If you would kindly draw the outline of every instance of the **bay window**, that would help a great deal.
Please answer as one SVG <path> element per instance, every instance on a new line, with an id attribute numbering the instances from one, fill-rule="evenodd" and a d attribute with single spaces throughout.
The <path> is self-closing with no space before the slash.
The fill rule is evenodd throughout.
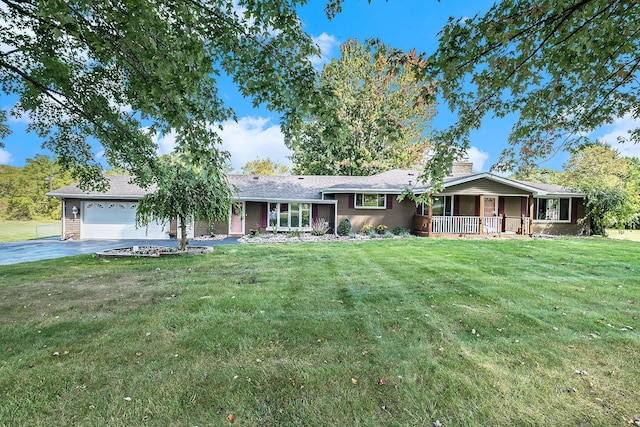
<path id="1" fill-rule="evenodd" d="M 269 219 L 268 230 L 280 230 L 285 231 L 291 229 L 310 229 L 311 225 L 311 203 L 285 203 L 269 202 Z"/>

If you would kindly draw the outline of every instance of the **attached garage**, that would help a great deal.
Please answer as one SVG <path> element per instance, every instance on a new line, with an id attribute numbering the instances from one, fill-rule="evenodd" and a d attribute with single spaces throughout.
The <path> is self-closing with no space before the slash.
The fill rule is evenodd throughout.
<path id="1" fill-rule="evenodd" d="M 82 218 L 81 229 L 81 235 L 83 239 L 169 239 L 169 226 L 158 223 L 151 223 L 148 227 L 136 228 L 135 221 L 136 210 L 138 203 L 134 201 L 87 200 L 82 203 L 82 208 L 80 216 Z"/>

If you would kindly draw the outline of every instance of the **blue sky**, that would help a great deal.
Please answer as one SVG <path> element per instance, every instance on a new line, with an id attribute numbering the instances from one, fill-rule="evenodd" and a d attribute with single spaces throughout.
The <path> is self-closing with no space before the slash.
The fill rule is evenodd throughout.
<path id="1" fill-rule="evenodd" d="M 349 39 L 377 38 L 390 46 L 407 50 L 414 48 L 419 52 L 432 53 L 437 46 L 437 35 L 449 16 L 460 17 L 471 17 L 488 9 L 494 1 L 480 0 L 446 0 L 439 2 L 435 0 L 375 0 L 370 4 L 364 0 L 346 0 L 341 14 L 329 22 L 324 13 L 325 0 L 311 0 L 299 9 L 304 28 L 316 41 L 323 51 L 322 58 L 314 58 L 314 64 L 318 68 L 339 54 L 339 45 Z M 231 84 L 227 82 L 220 88 L 227 102 L 236 109 L 239 121 L 224 123 L 223 148 L 230 152 L 233 167 L 237 170 L 249 160 L 268 157 L 281 163 L 291 165 L 287 157 L 290 153 L 284 145 L 278 122 L 278 115 L 251 106 L 251 100 L 242 98 Z M 486 171 L 498 158 L 501 150 L 505 148 L 512 120 L 487 118 L 480 129 L 472 134 L 470 156 L 477 171 Z M 42 142 L 36 135 L 25 133 L 27 122 L 25 118 L 10 118 L 9 124 L 13 132 L 4 142 L 5 148 L 0 150 L 0 164 L 22 166 L 27 158 L 39 153 L 48 154 L 40 148 Z M 616 138 L 625 134 L 627 129 L 638 125 L 628 118 L 623 117 L 592 135 L 610 143 L 620 150 L 623 155 L 640 157 L 640 147 L 632 145 L 621 146 L 616 144 Z M 440 104 L 433 126 L 442 129 L 456 119 Z M 560 170 L 567 158 L 566 154 L 561 153 L 540 165 Z M 157 141 L 160 154 L 170 152 L 174 144 L 173 135 L 167 135 Z M 0 108 L 9 109 L 15 102 L 15 98 L 0 94 Z"/>

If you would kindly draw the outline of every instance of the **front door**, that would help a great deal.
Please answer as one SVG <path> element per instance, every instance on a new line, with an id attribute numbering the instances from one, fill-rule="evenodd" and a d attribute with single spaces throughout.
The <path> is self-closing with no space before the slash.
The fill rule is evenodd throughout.
<path id="1" fill-rule="evenodd" d="M 240 203 L 236 203 L 232 204 L 232 209 L 231 216 L 229 224 L 229 234 L 244 234 L 244 218 L 245 202 Z"/>
<path id="2" fill-rule="evenodd" d="M 498 215 L 498 202 L 497 197 L 493 196 L 485 196 L 484 205 L 484 209 L 483 216 L 486 217 L 493 217 Z"/>

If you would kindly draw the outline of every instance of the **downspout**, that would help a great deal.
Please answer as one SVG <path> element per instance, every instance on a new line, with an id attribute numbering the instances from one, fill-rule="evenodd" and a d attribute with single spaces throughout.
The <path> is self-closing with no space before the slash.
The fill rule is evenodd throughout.
<path id="1" fill-rule="evenodd" d="M 338 231 L 337 233 L 338 225 L 338 205 L 337 200 L 334 204 L 334 236 L 338 236 Z"/>

